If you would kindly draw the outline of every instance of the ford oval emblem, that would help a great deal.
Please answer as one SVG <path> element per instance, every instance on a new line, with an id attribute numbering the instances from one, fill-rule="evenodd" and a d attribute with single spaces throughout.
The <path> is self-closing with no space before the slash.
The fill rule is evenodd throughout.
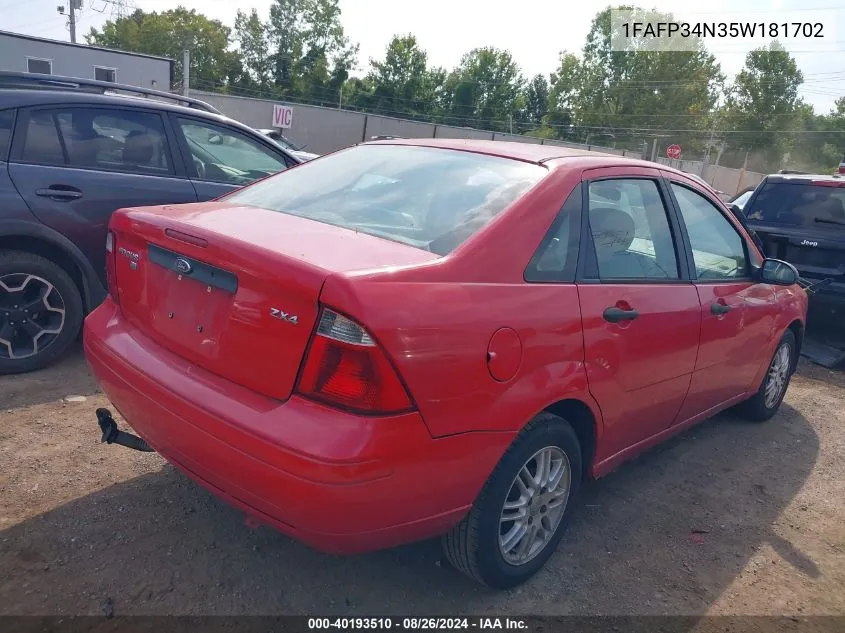
<path id="1" fill-rule="evenodd" d="M 181 274 L 190 274 L 193 270 L 192 266 L 188 260 L 181 258 L 177 258 L 174 263 L 175 270 Z"/>

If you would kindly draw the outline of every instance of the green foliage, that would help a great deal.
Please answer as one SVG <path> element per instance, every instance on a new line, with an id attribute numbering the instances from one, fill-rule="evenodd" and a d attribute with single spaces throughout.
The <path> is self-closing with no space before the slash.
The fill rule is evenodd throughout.
<path id="1" fill-rule="evenodd" d="M 686 157 L 702 156 L 709 150 L 724 165 L 740 167 L 748 159 L 748 168 L 766 172 L 783 167 L 827 172 L 835 168 L 845 152 L 845 95 L 830 113 L 817 114 L 797 96 L 804 78 L 792 56 L 777 44 L 748 53 L 744 68 L 729 85 L 718 63 L 699 40 L 692 40 L 684 52 L 656 50 L 648 39 L 629 39 L 624 50 L 610 50 L 614 35 L 609 6 L 596 14 L 580 54 L 562 51 L 551 75 L 536 75 L 527 82 L 510 52 L 489 46 L 468 51 L 453 70 L 431 66 L 428 55 L 413 34 L 395 34 L 380 59 L 369 59 L 369 70 L 364 76 L 351 76 L 356 67 L 358 49 L 343 32 L 339 0 L 272 0 L 266 20 L 255 10 L 239 12 L 232 28 L 181 7 L 167 12 L 136 11 L 128 17 L 107 22 L 101 30 L 92 29 L 86 37 L 90 44 L 167 56 L 175 60 L 177 84 L 181 79 L 182 47 L 192 48 L 192 86 L 328 106 L 443 123 L 528 134 L 537 137 L 637 149 L 657 138 L 659 147 L 679 142 Z M 639 21 L 673 21 L 673 15 L 622 5 Z"/>
<path id="2" fill-rule="evenodd" d="M 370 64 L 372 69 L 366 78 L 366 88 L 360 91 L 354 99 L 356 104 L 363 108 L 378 112 L 400 116 L 415 115 L 432 115 L 436 93 L 443 80 L 442 74 L 436 69 L 428 69 L 427 53 L 420 48 L 415 37 L 409 34 L 402 36 L 395 36 L 388 45 L 384 60 L 371 59 Z"/>
<path id="3" fill-rule="evenodd" d="M 231 30 L 217 20 L 211 20 L 195 11 L 180 8 L 162 12 L 145 12 L 139 9 L 126 18 L 106 22 L 100 31 L 92 28 L 85 37 L 89 44 L 106 47 L 116 48 L 173 58 L 175 68 L 175 81 L 181 84 L 183 50 L 187 47 L 191 49 L 192 61 L 192 82 L 232 83 L 237 81 L 242 73 L 240 56 L 229 50 Z"/>
<path id="4" fill-rule="evenodd" d="M 445 92 L 450 95 L 448 111 L 453 119 L 458 124 L 497 130 L 509 130 L 512 117 L 516 116 L 524 107 L 524 81 L 519 68 L 509 52 L 491 47 L 476 48 L 464 55 L 459 65 L 446 79 Z"/>
<path id="5" fill-rule="evenodd" d="M 550 86 L 548 80 L 542 75 L 536 75 L 526 87 L 525 92 L 525 104 L 524 117 L 527 122 L 536 123 L 541 122 L 548 111 L 549 107 Z"/>
<path id="6" fill-rule="evenodd" d="M 581 66 L 577 73 L 576 90 L 570 101 L 579 124 L 594 134 L 605 132 L 624 146 L 635 146 L 651 130 L 671 129 L 692 131 L 675 133 L 672 140 L 690 148 L 701 142 L 700 130 L 705 129 L 701 115 L 710 112 L 716 104 L 724 79 L 719 65 L 700 43 L 694 44 L 686 51 L 663 51 L 637 50 L 645 47 L 642 42 L 632 41 L 629 50 L 610 50 L 612 34 L 609 6 L 594 18 L 583 50 Z M 672 14 L 638 10 L 631 7 L 618 7 L 632 9 L 636 20 L 668 22 L 674 21 Z"/>

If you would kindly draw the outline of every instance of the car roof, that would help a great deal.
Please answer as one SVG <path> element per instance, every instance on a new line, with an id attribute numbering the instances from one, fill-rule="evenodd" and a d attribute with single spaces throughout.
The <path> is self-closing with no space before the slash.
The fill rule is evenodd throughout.
<path id="1" fill-rule="evenodd" d="M 73 105 L 94 104 L 127 107 L 140 107 L 164 110 L 193 115 L 206 116 L 220 120 L 231 121 L 229 118 L 203 109 L 185 106 L 160 100 L 154 97 L 146 97 L 122 94 L 101 94 L 92 92 L 56 89 L 24 88 L 2 88 L 0 92 L 0 109 L 62 104 Z"/>
<path id="2" fill-rule="evenodd" d="M 778 183 L 777 182 L 793 184 L 814 184 L 822 182 L 829 182 L 841 186 L 845 186 L 845 180 L 844 178 L 826 174 L 772 174 L 766 177 L 766 181 Z"/>
<path id="3" fill-rule="evenodd" d="M 644 166 L 663 169 L 683 174 L 683 172 L 647 161 L 619 156 L 619 155 L 568 147 L 528 142 L 521 142 L 469 139 L 437 138 L 395 138 L 390 139 L 364 142 L 360 145 L 397 145 L 427 147 L 465 151 L 541 164 L 550 161 L 560 159 L 608 159 L 619 165 Z"/>
<path id="4" fill-rule="evenodd" d="M 0 109 L 29 107 L 47 105 L 82 105 L 139 108 L 162 110 L 225 124 L 255 132 L 254 129 L 226 116 L 195 108 L 169 103 L 152 98 L 114 94 L 101 94 L 69 90 L 15 89 L 0 89 Z"/>

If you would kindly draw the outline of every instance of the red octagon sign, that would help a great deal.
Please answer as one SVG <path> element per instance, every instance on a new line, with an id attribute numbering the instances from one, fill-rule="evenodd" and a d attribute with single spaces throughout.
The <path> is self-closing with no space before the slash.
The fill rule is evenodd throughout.
<path id="1" fill-rule="evenodd" d="M 680 159 L 681 153 L 681 149 L 680 145 L 676 144 L 672 144 L 667 148 L 666 153 L 668 158 L 673 159 Z"/>

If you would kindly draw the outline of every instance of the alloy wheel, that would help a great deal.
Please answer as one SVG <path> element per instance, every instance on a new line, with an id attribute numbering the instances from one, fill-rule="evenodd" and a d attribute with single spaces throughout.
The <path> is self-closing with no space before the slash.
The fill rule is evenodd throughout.
<path id="1" fill-rule="evenodd" d="M 557 446 L 548 446 L 536 452 L 520 469 L 511 484 L 500 514 L 499 527 L 499 551 L 506 562 L 519 567 L 529 562 L 544 550 L 557 529 L 563 516 L 569 496 L 571 484 L 571 465 L 565 453 Z"/>
<path id="2" fill-rule="evenodd" d="M 62 296 L 53 284 L 41 277 L 26 273 L 11 273 L 0 276 L 0 358 L 18 360 L 35 356 L 52 343 L 61 332 L 65 323 L 66 308 Z"/>
<path id="3" fill-rule="evenodd" d="M 786 388 L 789 376 L 789 372 L 791 364 L 791 349 L 788 344 L 782 343 L 777 350 L 771 364 L 766 378 L 765 395 L 764 403 L 767 408 L 774 407 Z"/>

